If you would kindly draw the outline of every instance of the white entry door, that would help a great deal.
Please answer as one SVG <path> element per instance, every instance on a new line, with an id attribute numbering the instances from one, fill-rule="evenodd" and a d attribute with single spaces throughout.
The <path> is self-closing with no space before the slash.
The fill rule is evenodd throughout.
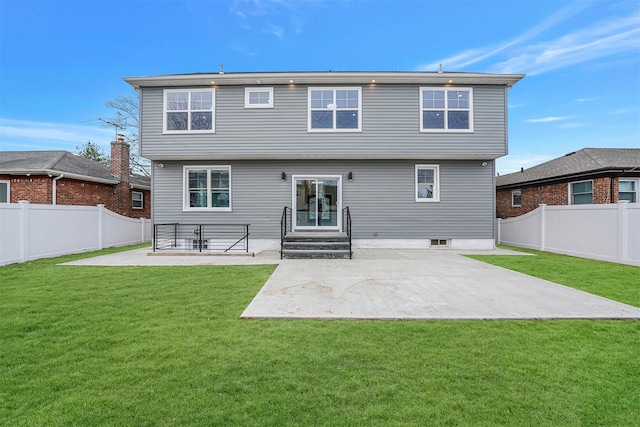
<path id="1" fill-rule="evenodd" d="M 294 184 L 293 193 L 293 227 L 300 230 L 309 229 L 341 230 L 341 176 L 328 176 L 298 177 L 294 176 L 292 180 Z"/>

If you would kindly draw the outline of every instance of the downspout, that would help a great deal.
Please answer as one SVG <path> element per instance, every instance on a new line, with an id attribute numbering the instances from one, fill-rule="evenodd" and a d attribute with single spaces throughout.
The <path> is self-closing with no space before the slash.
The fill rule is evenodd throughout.
<path id="1" fill-rule="evenodd" d="M 64 174 L 60 174 L 60 175 L 53 179 L 52 182 L 52 205 L 56 205 L 57 204 L 56 201 L 57 197 L 56 192 L 56 181 L 64 177 Z"/>

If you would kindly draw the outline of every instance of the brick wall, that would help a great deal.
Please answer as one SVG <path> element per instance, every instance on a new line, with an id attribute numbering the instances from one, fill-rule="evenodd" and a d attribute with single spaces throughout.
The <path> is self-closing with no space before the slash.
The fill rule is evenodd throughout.
<path id="1" fill-rule="evenodd" d="M 504 190 L 497 190 L 496 195 L 496 216 L 502 218 L 507 218 L 522 215 L 536 209 L 540 204 L 555 205 L 569 205 L 569 183 L 557 183 L 555 184 L 545 185 L 533 187 L 524 187 L 520 188 L 522 194 L 521 207 L 512 207 L 512 189 Z M 593 204 L 600 204 L 615 203 L 618 199 L 618 178 L 603 177 L 605 178 L 593 178 Z M 613 187 L 614 191 L 613 198 L 611 196 L 611 180 L 613 180 Z"/>
<path id="2" fill-rule="evenodd" d="M 60 205 L 75 205 L 94 206 L 100 204 L 104 204 L 106 208 L 119 214 L 134 218 L 150 218 L 150 192 L 146 190 L 130 189 L 128 183 L 124 186 L 120 185 L 120 193 L 116 195 L 116 186 L 112 185 L 62 178 L 56 182 L 56 203 Z M 2 179 L 10 180 L 10 203 L 16 203 L 24 199 L 34 204 L 52 204 L 52 177 L 37 175 L 33 176 L 7 176 Z M 132 209 L 132 191 L 139 191 L 143 193 L 144 203 L 144 209 Z"/>

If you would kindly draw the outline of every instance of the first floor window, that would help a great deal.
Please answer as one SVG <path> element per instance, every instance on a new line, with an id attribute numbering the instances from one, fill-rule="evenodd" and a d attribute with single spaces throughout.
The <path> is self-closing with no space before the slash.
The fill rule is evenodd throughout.
<path id="1" fill-rule="evenodd" d="M 10 201 L 10 181 L 6 181 L 2 180 L 4 181 L 0 181 L 0 203 L 9 203 Z"/>
<path id="2" fill-rule="evenodd" d="M 215 108 L 215 89 L 199 89 L 197 90 L 165 90 L 164 95 L 164 133 L 172 133 L 209 132 L 214 132 Z"/>
<path id="3" fill-rule="evenodd" d="M 631 203 L 634 203 L 638 201 L 638 184 L 640 180 L 627 180 L 619 179 L 619 195 L 618 200 L 625 200 Z"/>
<path id="4" fill-rule="evenodd" d="M 420 90 L 420 132 L 460 132 L 464 131 L 468 132 L 473 131 L 473 93 L 472 88 L 432 88 L 422 87 Z"/>
<path id="5" fill-rule="evenodd" d="M 571 204 L 593 204 L 593 181 L 589 180 L 587 181 L 582 181 L 578 182 L 570 183 L 570 196 Z"/>
<path id="6" fill-rule="evenodd" d="M 142 192 L 133 191 L 132 194 L 132 207 L 135 209 L 143 209 L 144 207 L 144 197 Z"/>
<path id="7" fill-rule="evenodd" d="M 521 206 L 522 197 L 521 194 L 521 190 L 517 189 L 518 190 L 512 190 L 512 205 L 513 207 L 517 207 Z"/>
<path id="8" fill-rule="evenodd" d="M 189 210 L 222 210 L 226 211 L 230 210 L 230 166 L 196 166 L 184 168 L 184 209 Z"/>
<path id="9" fill-rule="evenodd" d="M 439 201 L 439 165 L 416 165 L 415 170 L 415 202 L 435 202 Z"/>

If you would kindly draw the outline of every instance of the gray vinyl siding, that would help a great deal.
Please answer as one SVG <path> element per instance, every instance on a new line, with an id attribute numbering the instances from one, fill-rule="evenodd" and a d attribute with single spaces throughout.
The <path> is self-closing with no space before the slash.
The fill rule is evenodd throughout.
<path id="1" fill-rule="evenodd" d="M 353 237 L 359 239 L 493 239 L 495 205 L 493 197 L 493 162 L 483 168 L 480 161 L 446 160 L 415 161 L 407 160 L 380 160 L 232 161 L 164 161 L 162 169 L 154 162 L 153 183 L 154 187 L 153 210 L 153 223 L 249 223 L 252 238 L 279 239 L 281 218 L 283 207 L 292 205 L 292 176 L 297 175 L 342 175 L 342 195 L 343 207 L 350 206 L 353 222 Z M 183 165 L 231 165 L 232 212 L 184 212 L 182 208 L 183 194 Z M 414 173 L 416 164 L 440 164 L 440 202 L 416 203 L 414 193 Z M 285 182 L 281 180 L 281 172 L 288 174 Z M 348 181 L 347 174 L 353 172 L 353 181 Z"/>
<path id="2" fill-rule="evenodd" d="M 215 134 L 163 134 L 163 88 L 142 88 L 141 93 L 141 151 L 143 156 L 155 160 L 232 159 L 359 159 L 387 158 L 494 159 L 507 153 L 506 129 L 506 90 L 504 86 L 474 86 L 474 133 L 420 133 L 419 85 L 380 85 L 362 86 L 362 132 L 307 132 L 307 85 L 302 85 L 274 86 L 274 108 L 262 109 L 244 109 L 244 86 L 221 86 L 216 89 Z"/>

